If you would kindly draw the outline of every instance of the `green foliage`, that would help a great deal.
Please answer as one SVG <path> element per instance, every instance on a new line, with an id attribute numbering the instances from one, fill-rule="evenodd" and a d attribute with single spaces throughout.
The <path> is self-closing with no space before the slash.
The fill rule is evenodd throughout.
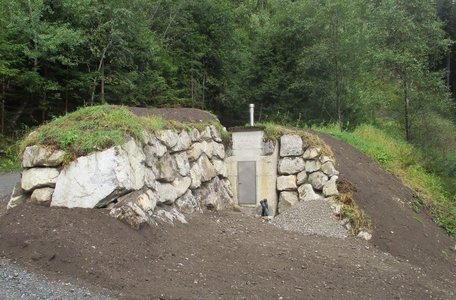
<path id="1" fill-rule="evenodd" d="M 18 152 L 19 148 L 17 144 L 14 140 L 4 136 L 0 134 L 0 173 L 7 172 L 18 171 L 20 168 L 20 160 Z"/>
<path id="2" fill-rule="evenodd" d="M 418 195 L 412 203 L 412 208 L 419 211 L 423 205 L 429 210 L 438 224 L 447 230 L 450 235 L 456 236 L 456 190 L 452 190 L 445 183 L 444 178 L 426 169 L 425 155 L 420 150 L 398 138 L 394 137 L 383 131 L 370 125 L 361 125 L 351 132 L 344 131 L 340 131 L 337 126 L 319 127 L 314 129 L 328 133 L 356 147 L 379 162 L 390 172 L 402 179 L 402 181 L 416 191 Z"/>

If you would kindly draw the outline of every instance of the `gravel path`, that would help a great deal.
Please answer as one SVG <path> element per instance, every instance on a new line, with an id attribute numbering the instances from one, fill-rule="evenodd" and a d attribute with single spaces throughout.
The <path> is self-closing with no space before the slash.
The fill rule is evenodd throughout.
<path id="1" fill-rule="evenodd" d="M 343 238 L 347 237 L 347 232 L 340 224 L 334 216 L 329 202 L 322 200 L 317 200 L 313 201 L 301 201 L 273 219 L 272 224 L 285 230 L 296 231 L 311 235 L 313 234 L 330 237 Z"/>
<path id="2" fill-rule="evenodd" d="M 20 179 L 20 173 L 18 172 L 11 172 L 13 173 L 8 173 L 0 174 L 0 197 L 5 196 L 11 194 L 12 191 L 15 185 Z"/>
<path id="3" fill-rule="evenodd" d="M 46 299 L 48 300 L 57 299 L 113 299 L 99 294 L 93 294 L 86 289 L 75 286 L 70 283 L 49 281 L 50 280 L 43 276 L 39 276 L 28 272 L 6 259 L 0 257 L 0 299 L 6 300 L 25 299 Z"/>

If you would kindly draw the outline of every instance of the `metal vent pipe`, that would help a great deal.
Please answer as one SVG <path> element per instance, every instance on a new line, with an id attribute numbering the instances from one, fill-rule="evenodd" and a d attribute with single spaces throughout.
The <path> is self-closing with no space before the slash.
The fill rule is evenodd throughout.
<path id="1" fill-rule="evenodd" d="M 250 112 L 250 126 L 252 126 L 253 128 L 254 124 L 254 104 L 249 104 Z"/>

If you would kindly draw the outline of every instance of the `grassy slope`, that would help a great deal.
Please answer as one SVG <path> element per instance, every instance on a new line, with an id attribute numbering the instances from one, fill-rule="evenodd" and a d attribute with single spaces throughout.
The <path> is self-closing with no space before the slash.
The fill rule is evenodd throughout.
<path id="1" fill-rule="evenodd" d="M 423 154 L 416 148 L 400 139 L 392 137 L 385 132 L 369 125 L 361 125 L 352 132 L 341 131 L 335 126 L 313 128 L 317 130 L 328 133 L 354 146 L 383 165 L 385 169 L 399 177 L 407 185 L 417 192 L 417 196 L 411 206 L 417 210 L 424 208 L 429 210 L 438 224 L 448 231 L 449 234 L 456 238 L 456 195 L 453 195 L 445 188 L 444 179 L 426 170 L 423 163 L 424 159 Z"/>

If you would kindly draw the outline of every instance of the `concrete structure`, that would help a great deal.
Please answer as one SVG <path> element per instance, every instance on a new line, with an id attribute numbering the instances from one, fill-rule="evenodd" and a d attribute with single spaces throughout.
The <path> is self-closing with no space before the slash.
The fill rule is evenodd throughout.
<path id="1" fill-rule="evenodd" d="M 278 199 L 276 186 L 277 176 L 277 168 L 279 156 L 279 150 L 277 144 L 270 141 L 264 141 L 264 132 L 261 128 L 250 127 L 232 131 L 232 155 L 226 158 L 225 161 L 227 168 L 227 176 L 231 183 L 235 202 L 244 207 L 250 207 L 254 208 L 260 205 L 259 202 L 265 198 L 268 200 L 269 210 L 269 215 L 274 216 L 277 212 L 277 207 Z"/>

